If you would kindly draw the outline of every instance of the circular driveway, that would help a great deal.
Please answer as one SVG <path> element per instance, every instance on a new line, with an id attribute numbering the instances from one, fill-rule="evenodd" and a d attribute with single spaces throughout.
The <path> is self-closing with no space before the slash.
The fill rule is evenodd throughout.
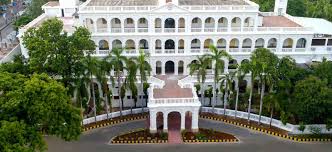
<path id="1" fill-rule="evenodd" d="M 83 134 L 78 141 L 70 142 L 65 142 L 55 137 L 45 137 L 48 144 L 48 152 L 126 152 L 132 151 L 139 152 L 210 152 L 224 152 L 228 151 L 235 152 L 239 151 L 244 152 L 292 152 L 296 151 L 303 152 L 330 152 L 332 148 L 332 143 L 300 143 L 286 140 L 276 137 L 253 131 L 243 128 L 215 121 L 200 119 L 199 124 L 200 128 L 212 128 L 215 130 L 233 134 L 240 140 L 240 143 L 207 143 L 185 144 L 151 144 L 129 145 L 114 145 L 108 144 L 111 138 L 118 135 L 136 129 L 146 127 L 146 121 L 143 120 L 124 123 L 110 127 L 97 129 L 84 133 Z"/>

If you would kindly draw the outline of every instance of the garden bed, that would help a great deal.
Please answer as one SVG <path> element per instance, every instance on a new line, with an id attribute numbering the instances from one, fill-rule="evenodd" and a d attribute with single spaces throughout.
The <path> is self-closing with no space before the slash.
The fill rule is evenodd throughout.
<path id="1" fill-rule="evenodd" d="M 198 132 L 195 133 L 190 131 L 183 131 L 182 133 L 182 137 L 184 142 L 238 142 L 238 139 L 234 136 L 233 135 L 222 132 L 217 131 L 210 129 L 206 129 L 200 128 Z"/>
<path id="2" fill-rule="evenodd" d="M 202 118 L 215 118 L 217 120 L 221 120 L 235 123 L 239 124 L 243 124 L 240 126 L 245 126 L 243 125 L 249 126 L 253 128 L 259 129 L 262 130 L 266 130 L 268 132 L 272 132 L 283 135 L 288 135 L 288 131 L 272 126 L 271 126 L 264 124 L 258 124 L 258 122 L 252 121 L 248 122 L 248 120 L 246 119 L 239 118 L 235 118 L 231 116 L 227 116 L 214 114 L 210 113 L 201 113 L 200 116 Z"/>
<path id="3" fill-rule="evenodd" d="M 133 114 L 122 116 L 116 117 L 111 119 L 105 120 L 100 121 L 89 124 L 83 126 L 83 130 L 85 131 L 101 127 L 110 125 L 117 124 L 123 122 L 136 120 L 143 119 L 147 118 L 148 114 L 149 113 L 145 113 L 141 114 Z"/>
<path id="4" fill-rule="evenodd" d="M 120 135 L 116 137 L 111 140 L 111 143 L 115 144 L 128 143 L 134 144 L 143 143 L 167 143 L 168 141 L 168 134 L 166 133 L 161 132 L 157 133 L 150 133 L 149 129 L 141 129 Z"/>

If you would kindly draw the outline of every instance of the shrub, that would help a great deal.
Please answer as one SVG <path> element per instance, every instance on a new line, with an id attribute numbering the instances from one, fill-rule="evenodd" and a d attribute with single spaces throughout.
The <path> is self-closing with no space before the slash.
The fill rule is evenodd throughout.
<path id="1" fill-rule="evenodd" d="M 196 139 L 201 140 L 205 140 L 206 138 L 207 137 L 203 134 L 199 133 L 195 135 L 196 137 Z"/>
<path id="2" fill-rule="evenodd" d="M 329 132 L 332 127 L 332 119 L 328 119 L 326 124 L 326 128 Z"/>
<path id="3" fill-rule="evenodd" d="M 306 127 L 303 122 L 300 122 L 298 129 L 299 130 L 303 133 Z"/>
<path id="4" fill-rule="evenodd" d="M 315 134 L 313 135 L 317 135 L 321 134 L 321 128 L 314 126 L 310 126 L 310 128 L 309 128 L 311 133 Z"/>

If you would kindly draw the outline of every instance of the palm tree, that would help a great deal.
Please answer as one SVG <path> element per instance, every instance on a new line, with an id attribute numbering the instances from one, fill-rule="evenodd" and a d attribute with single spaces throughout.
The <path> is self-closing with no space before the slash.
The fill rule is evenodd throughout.
<path id="1" fill-rule="evenodd" d="M 94 113 L 95 121 L 96 123 L 96 114 L 97 116 L 96 111 L 97 113 L 96 104 L 95 91 L 93 79 L 93 75 L 95 75 L 97 73 L 98 69 L 97 70 L 98 64 L 98 59 L 94 57 L 91 57 L 89 54 L 86 59 L 83 62 L 84 66 L 86 70 L 86 76 L 87 74 L 90 78 L 90 81 L 89 86 L 91 86 L 92 90 L 93 109 Z"/>
<path id="2" fill-rule="evenodd" d="M 82 120 L 85 118 L 84 117 L 83 102 L 85 106 L 86 105 L 89 97 L 88 98 L 89 94 L 87 90 L 87 86 L 89 83 L 90 79 L 86 75 L 82 75 L 82 76 L 83 77 L 74 79 L 74 83 L 73 87 L 75 87 L 75 91 L 74 95 L 76 100 L 77 106 L 81 106 L 80 107 L 81 114 Z M 82 122 L 82 126 L 83 124 L 83 120 Z"/>
<path id="3" fill-rule="evenodd" d="M 98 69 L 96 74 L 96 78 L 100 83 L 102 86 L 102 88 L 103 94 L 99 95 L 104 98 L 105 103 L 105 107 L 107 115 L 107 119 L 109 119 L 109 113 L 110 98 L 111 91 L 110 90 L 108 87 L 108 83 L 107 74 L 109 74 L 110 64 L 107 63 L 107 60 L 104 59 L 104 60 L 99 61 L 99 64 Z M 111 81 L 113 80 L 111 79 L 110 79 Z"/>
<path id="4" fill-rule="evenodd" d="M 247 118 L 250 123 L 251 106 L 253 93 L 254 85 L 254 81 L 257 75 L 257 69 L 255 67 L 256 64 L 255 61 L 248 61 L 250 62 L 245 62 L 241 64 L 241 67 L 244 73 L 245 74 L 250 73 L 250 75 L 251 79 L 250 77 L 251 84 L 250 89 L 250 93 L 248 101 L 248 118 Z"/>
<path id="5" fill-rule="evenodd" d="M 224 67 L 224 60 L 223 62 L 222 58 L 227 58 L 229 61 L 231 58 L 231 57 L 226 51 L 222 50 L 218 50 L 215 46 L 211 45 L 209 46 L 209 50 L 213 53 L 208 55 L 210 58 L 213 63 L 214 61 L 214 68 L 213 66 L 214 76 L 213 99 L 213 103 L 212 108 L 214 109 L 216 103 L 217 89 L 217 85 L 219 78 L 219 74 L 223 71 Z"/>
<path id="6" fill-rule="evenodd" d="M 132 60 L 128 60 L 127 65 L 127 70 L 128 72 L 126 78 L 126 88 L 130 90 L 133 98 L 135 102 L 135 107 L 136 107 L 138 91 L 136 83 L 137 79 L 136 75 L 137 73 L 137 67 L 136 63 Z M 131 110 L 132 112 L 132 108 L 131 106 Z"/>
<path id="7" fill-rule="evenodd" d="M 230 73 L 225 73 L 225 75 L 223 76 L 221 76 L 220 81 L 221 81 L 220 90 L 224 90 L 225 93 L 224 94 L 223 104 L 224 108 L 224 115 L 226 115 L 226 105 L 228 101 L 229 97 L 229 91 L 233 90 L 232 89 L 232 86 L 233 78 L 235 74 L 236 73 L 232 72 Z"/>
<path id="8" fill-rule="evenodd" d="M 140 88 L 141 90 L 145 95 L 144 90 L 144 83 L 147 83 L 147 76 L 150 76 L 150 71 L 151 73 L 152 69 L 150 65 L 146 60 L 148 60 L 149 56 L 149 55 L 144 53 L 144 51 L 140 50 L 140 53 L 138 57 L 134 59 L 136 60 L 137 71 L 138 70 L 139 70 L 140 76 Z M 141 96 L 142 98 L 139 100 L 141 100 L 142 112 L 144 107 L 143 101 L 143 97 L 143 96 Z M 140 94 L 142 94 L 141 92 Z"/>
<path id="9" fill-rule="evenodd" d="M 107 63 L 108 61 L 110 65 L 112 65 L 114 72 L 114 76 L 116 77 L 117 81 L 118 91 L 118 95 L 121 96 L 122 82 L 123 71 L 125 70 L 125 66 L 128 61 L 127 57 L 126 57 L 122 55 L 123 49 L 119 48 L 113 48 L 109 56 L 107 58 Z M 123 105 L 122 107 L 123 102 L 121 97 L 119 98 L 120 102 L 120 116 L 122 116 L 122 111 Z"/>
<path id="10" fill-rule="evenodd" d="M 269 95 L 264 98 L 266 102 L 265 106 L 268 110 L 270 113 L 270 124 L 269 122 L 270 127 L 272 126 L 272 122 L 274 110 L 278 110 L 280 109 L 280 105 L 279 100 L 277 97 L 275 93 L 270 93 Z"/>
<path id="11" fill-rule="evenodd" d="M 207 69 L 209 65 L 211 59 L 204 55 L 205 56 L 197 57 L 197 62 L 193 62 L 188 65 L 188 66 L 190 70 L 190 75 L 192 75 L 196 72 L 198 82 L 200 83 L 201 89 L 200 88 L 201 94 L 201 101 L 203 104 L 204 100 L 204 84 L 206 79 Z"/>
<path id="12" fill-rule="evenodd" d="M 236 84 L 236 95 L 235 108 L 235 112 L 234 116 L 236 119 L 237 115 L 238 107 L 239 93 L 240 93 L 239 91 L 240 87 L 239 89 L 239 83 L 242 82 L 245 76 L 245 75 L 241 67 L 242 66 L 238 66 L 236 73 L 237 80 L 238 82 Z"/>

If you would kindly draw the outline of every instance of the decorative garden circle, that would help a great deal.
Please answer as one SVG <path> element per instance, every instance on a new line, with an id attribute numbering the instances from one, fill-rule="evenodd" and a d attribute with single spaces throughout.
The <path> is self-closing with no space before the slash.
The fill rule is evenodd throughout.
<path id="1" fill-rule="evenodd" d="M 212 129 L 209 129 L 199 128 L 199 131 L 194 133 L 195 132 L 187 131 L 183 131 L 182 134 L 182 138 L 185 143 L 202 142 L 228 142 L 226 143 L 234 142 L 238 142 L 239 140 L 233 135 L 227 133 L 216 131 Z"/>
<path id="2" fill-rule="evenodd" d="M 112 144 L 131 144 L 148 143 L 167 143 L 168 141 L 168 134 L 166 133 L 161 132 L 155 133 L 150 133 L 149 129 L 137 129 L 139 130 L 132 131 L 128 133 L 122 134 L 113 138 L 111 141 Z"/>

